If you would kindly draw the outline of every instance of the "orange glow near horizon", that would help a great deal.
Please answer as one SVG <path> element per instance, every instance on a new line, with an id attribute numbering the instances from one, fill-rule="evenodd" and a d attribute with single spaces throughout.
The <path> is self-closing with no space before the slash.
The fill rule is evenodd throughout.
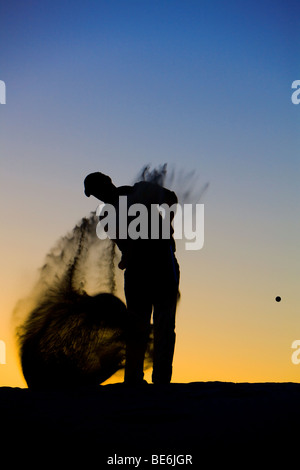
<path id="1" fill-rule="evenodd" d="M 293 364 L 291 360 L 292 351 L 291 344 L 296 339 L 296 335 L 292 335 L 287 314 L 288 308 L 282 308 L 279 316 L 280 306 L 271 298 L 268 306 L 263 305 L 263 312 L 258 309 L 254 313 L 252 304 L 246 306 L 241 310 L 241 303 L 235 301 L 235 305 L 226 303 L 224 298 L 224 310 L 217 314 L 213 310 L 213 305 L 202 303 L 196 308 L 193 300 L 182 299 L 178 307 L 177 324 L 177 335 L 172 382 L 220 381 L 231 382 L 299 382 L 300 372 L 300 365 Z M 0 364 L 0 386 L 25 387 L 27 386 L 22 374 L 12 326 L 1 333 L 6 345 L 6 364 Z M 123 382 L 123 370 L 104 383 Z M 151 384 L 151 369 L 145 371 L 145 379 Z M 273 317 L 272 322 L 268 323 L 265 318 Z"/>
<path id="2" fill-rule="evenodd" d="M 179 247 L 178 256 L 181 266 L 181 298 L 177 309 L 176 342 L 172 382 L 216 381 L 239 382 L 299 382 L 300 374 L 300 366 L 292 363 L 292 342 L 300 337 L 300 328 L 297 309 L 297 288 L 294 278 L 286 278 L 281 290 L 275 291 L 273 285 L 279 285 L 279 281 L 273 274 L 265 277 L 264 266 L 258 256 L 254 264 L 247 263 L 242 269 L 237 263 L 237 258 L 231 257 L 229 263 L 225 259 L 219 267 L 216 262 L 209 262 L 210 249 L 209 238 L 206 245 L 202 251 L 185 253 Z M 4 340 L 6 347 L 6 364 L 0 364 L 0 386 L 26 387 L 19 362 L 12 312 L 19 298 L 29 293 L 31 284 L 36 276 L 31 275 L 25 284 L 20 284 L 19 292 L 23 295 L 15 296 L 15 286 L 1 300 L 2 311 L 11 313 L 2 318 L 3 325 L 0 331 L 0 340 Z M 123 372 L 121 371 L 105 383 L 123 382 Z M 151 370 L 146 370 L 145 375 L 146 381 L 151 382 Z M 274 299 L 278 293 L 282 295 L 282 300 L 279 304 Z M 231 275 L 226 274 L 231 268 Z M 244 282 L 247 274 L 248 280 Z"/>

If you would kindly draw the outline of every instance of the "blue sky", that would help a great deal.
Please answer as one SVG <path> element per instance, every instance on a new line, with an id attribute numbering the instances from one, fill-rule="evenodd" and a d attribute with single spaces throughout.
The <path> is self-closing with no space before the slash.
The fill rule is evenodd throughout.
<path id="1" fill-rule="evenodd" d="M 294 2 L 166 2 L 162 1 L 100 2 L 12 2 L 5 6 L 0 36 L 4 49 L 2 53 L 2 78 L 7 84 L 7 98 L 14 113 L 12 122 L 7 108 L 4 125 L 7 136 L 16 134 L 33 145 L 51 145 L 53 157 L 47 161 L 51 168 L 62 145 L 64 157 L 63 167 L 81 168 L 82 153 L 88 153 L 91 165 L 112 157 L 131 161 L 134 166 L 140 161 L 188 160 L 192 167 L 205 160 L 209 178 L 217 166 L 222 172 L 232 159 L 242 159 L 242 153 L 262 168 L 272 160 L 275 165 L 282 160 L 278 147 L 296 149 L 297 110 L 290 107 L 290 85 L 298 73 L 297 51 L 298 31 Z M 292 167 L 295 162 L 295 155 L 288 155 Z"/>

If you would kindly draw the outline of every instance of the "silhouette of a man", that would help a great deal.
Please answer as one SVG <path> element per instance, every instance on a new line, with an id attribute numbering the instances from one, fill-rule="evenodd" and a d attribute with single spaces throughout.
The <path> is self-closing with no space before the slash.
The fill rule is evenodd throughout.
<path id="1" fill-rule="evenodd" d="M 172 218 L 170 216 L 170 235 L 166 238 L 162 236 L 162 219 L 159 215 L 160 226 L 159 235 L 156 239 L 151 238 L 151 205 L 156 205 L 166 204 L 170 207 L 178 201 L 175 193 L 157 184 L 142 181 L 131 186 L 116 187 L 108 176 L 99 172 L 89 174 L 85 179 L 84 184 L 86 197 L 92 195 L 107 204 L 111 204 L 115 208 L 118 220 L 120 208 L 119 201 L 119 196 L 127 196 L 127 214 L 130 207 L 134 204 L 143 204 L 148 209 L 148 237 L 133 239 L 129 237 L 120 239 L 117 227 L 115 242 L 123 254 L 119 267 L 125 269 L 124 278 L 124 288 L 128 312 L 130 316 L 130 324 L 128 328 L 126 347 L 125 384 L 138 384 L 143 383 L 143 366 L 147 343 L 149 336 L 151 315 L 153 310 L 154 343 L 152 380 L 154 384 L 165 384 L 170 383 L 172 374 L 172 367 L 175 343 L 175 318 L 178 295 L 179 277 L 179 266 L 175 256 L 175 242 L 173 237 Z M 126 219 L 129 226 L 130 217 Z"/>

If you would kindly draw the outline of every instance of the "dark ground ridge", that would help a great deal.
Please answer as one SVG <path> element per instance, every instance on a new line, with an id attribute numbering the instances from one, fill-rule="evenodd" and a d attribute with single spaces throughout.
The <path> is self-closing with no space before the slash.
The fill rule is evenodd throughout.
<path id="1" fill-rule="evenodd" d="M 221 382 L 191 382 L 157 386 L 150 384 L 138 387 L 131 387 L 120 384 L 105 385 L 89 388 L 34 391 L 28 389 L 5 387 L 0 388 L 1 444 L 3 449 L 13 446 L 15 450 L 24 448 L 34 456 L 37 449 L 53 457 L 60 449 L 60 458 L 96 458 L 100 468 L 106 465 L 109 456 L 116 454 L 120 456 L 150 456 L 154 454 L 192 454 L 194 463 L 202 464 L 204 458 L 212 462 L 227 462 L 243 469 L 240 458 L 244 463 L 255 462 L 278 463 L 279 459 L 292 463 L 294 452 L 299 450 L 300 408 L 300 383 L 243 383 Z M 143 468 L 151 466 L 144 461 Z"/>

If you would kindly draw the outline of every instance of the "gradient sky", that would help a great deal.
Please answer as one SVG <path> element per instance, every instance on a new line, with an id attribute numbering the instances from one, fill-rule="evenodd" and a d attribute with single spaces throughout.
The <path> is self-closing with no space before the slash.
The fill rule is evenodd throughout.
<path id="1" fill-rule="evenodd" d="M 299 78 L 300 2 L 285 0 L 239 1 L 147 0 L 73 1 L 18 1 L 0 2 L 0 80 L 4 80 L 7 88 L 6 105 L 0 105 L 1 205 L 1 260 L 0 339 L 6 342 L 6 365 L 0 365 L 0 385 L 25 386 L 18 363 L 11 318 L 15 303 L 30 291 L 46 254 L 60 236 L 71 230 L 78 220 L 96 208 L 97 200 L 83 196 L 83 178 L 90 172 L 99 170 L 110 175 L 117 185 L 130 183 L 144 164 L 158 165 L 165 162 L 179 170 L 197 170 L 199 186 L 210 183 L 203 201 L 205 205 L 205 247 L 197 252 L 186 252 L 179 245 L 178 256 L 181 266 L 181 301 L 178 309 L 177 336 L 173 381 L 300 381 L 300 367 L 291 362 L 291 343 L 300 337 L 299 260 L 299 176 L 300 107 L 291 103 L 291 83 Z M 283 297 L 280 303 L 274 302 L 277 295 Z"/>

